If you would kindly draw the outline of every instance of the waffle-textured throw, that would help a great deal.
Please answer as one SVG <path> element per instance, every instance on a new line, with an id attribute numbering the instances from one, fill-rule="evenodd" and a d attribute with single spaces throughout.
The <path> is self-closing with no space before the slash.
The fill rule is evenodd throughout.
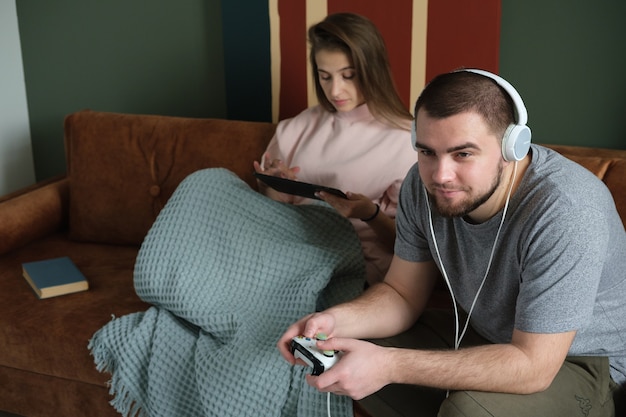
<path id="1" fill-rule="evenodd" d="M 114 319 L 95 333 L 89 345 L 98 369 L 111 373 L 112 404 L 123 416 L 178 417 L 212 416 L 221 417 L 267 416 L 310 417 L 326 415 L 326 396 L 307 385 L 304 379 L 307 368 L 289 365 L 280 355 L 276 347 L 277 340 L 289 325 L 306 314 L 356 296 L 364 285 L 364 266 L 359 241 L 350 223 L 324 203 L 296 206 L 273 201 L 254 191 L 232 173 L 223 169 L 207 169 L 193 174 L 182 182 L 158 217 L 142 245 L 135 266 L 135 286 L 138 296 L 153 305 L 148 310 Z M 331 395 L 331 413 L 333 417 L 353 415 L 350 398 Z"/>

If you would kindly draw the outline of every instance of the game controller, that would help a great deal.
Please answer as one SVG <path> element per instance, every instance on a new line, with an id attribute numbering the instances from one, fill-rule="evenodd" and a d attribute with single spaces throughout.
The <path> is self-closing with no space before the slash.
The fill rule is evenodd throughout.
<path id="1" fill-rule="evenodd" d="M 291 346 L 291 350 L 295 358 L 300 358 L 309 366 L 313 368 L 311 374 L 314 375 L 319 375 L 330 368 L 338 361 L 341 354 L 340 352 L 332 351 L 322 351 L 315 345 L 319 339 L 297 336 L 292 339 Z"/>

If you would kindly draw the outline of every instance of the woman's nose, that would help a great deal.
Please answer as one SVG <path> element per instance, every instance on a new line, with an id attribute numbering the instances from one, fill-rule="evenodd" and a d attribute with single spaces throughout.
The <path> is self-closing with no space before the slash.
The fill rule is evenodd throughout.
<path id="1" fill-rule="evenodd" d="M 331 86 L 331 95 L 334 97 L 338 96 L 341 92 L 343 87 L 343 80 L 339 77 L 335 77 L 337 78 L 333 78 Z"/>

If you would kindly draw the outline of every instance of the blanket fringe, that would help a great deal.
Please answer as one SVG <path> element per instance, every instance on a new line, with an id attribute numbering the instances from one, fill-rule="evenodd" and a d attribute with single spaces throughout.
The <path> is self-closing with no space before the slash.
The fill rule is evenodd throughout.
<path id="1" fill-rule="evenodd" d="M 148 417 L 148 413 L 138 404 L 132 399 L 130 393 L 125 386 L 119 384 L 119 380 L 116 381 L 114 376 L 109 393 L 115 397 L 109 402 L 119 413 L 126 417 Z"/>
<path id="2" fill-rule="evenodd" d="M 108 381 L 109 393 L 113 398 L 109 403 L 116 411 L 125 417 L 149 417 L 147 412 L 135 401 L 132 399 L 131 394 L 127 387 L 123 384 L 119 375 L 116 371 L 117 367 L 117 363 L 114 357 L 107 348 L 105 344 L 97 342 L 98 333 L 96 333 L 93 338 L 89 341 L 88 348 L 93 356 L 96 368 L 100 373 L 107 372 L 113 377 Z"/>

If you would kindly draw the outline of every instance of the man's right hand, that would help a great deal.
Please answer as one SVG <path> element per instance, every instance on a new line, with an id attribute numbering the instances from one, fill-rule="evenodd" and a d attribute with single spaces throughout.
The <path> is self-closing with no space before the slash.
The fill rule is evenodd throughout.
<path id="1" fill-rule="evenodd" d="M 277 346 L 282 356 L 291 364 L 295 364 L 295 359 L 291 351 L 291 342 L 294 337 L 299 336 L 303 336 L 311 338 L 329 338 L 333 336 L 335 321 L 332 315 L 324 312 L 307 315 L 290 326 L 278 341 Z"/>

